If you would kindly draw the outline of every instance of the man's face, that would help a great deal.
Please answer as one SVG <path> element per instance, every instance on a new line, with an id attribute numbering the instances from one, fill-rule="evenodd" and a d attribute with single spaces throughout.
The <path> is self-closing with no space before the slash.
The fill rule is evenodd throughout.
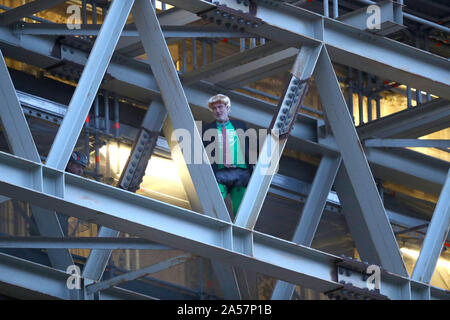
<path id="1" fill-rule="evenodd" d="M 223 123 L 229 120 L 228 115 L 230 111 L 224 103 L 220 102 L 217 102 L 212 105 L 211 106 L 211 110 L 216 120 L 217 121 Z"/>
<path id="2" fill-rule="evenodd" d="M 71 161 L 70 161 L 67 166 L 67 172 L 81 176 L 85 175 L 84 174 L 84 168 L 82 165 L 75 163 Z"/>

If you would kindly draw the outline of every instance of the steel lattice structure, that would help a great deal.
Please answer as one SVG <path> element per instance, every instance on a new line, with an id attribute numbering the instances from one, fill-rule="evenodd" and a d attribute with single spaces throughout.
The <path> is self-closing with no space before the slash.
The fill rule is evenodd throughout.
<path id="1" fill-rule="evenodd" d="M 55 37 L 68 32 L 63 25 L 25 25 L 14 30 L 5 25 L 65 1 L 36 1 L 0 15 L 0 46 L 3 54 L 42 68 L 65 61 L 84 67 L 65 115 L 53 113 L 63 119 L 44 165 L 41 161 L 22 108 L 26 97 L 16 92 L 3 57 L 0 62 L 0 96 L 3 101 L 0 117 L 12 154 L 0 153 L 0 195 L 30 202 L 42 238 L 30 239 L 32 246 L 47 248 L 53 269 L 0 253 L 0 287 L 3 293 L 19 295 L 22 289 L 33 296 L 67 299 L 91 299 L 100 292 L 100 299 L 144 299 L 151 298 L 116 287 L 114 281 L 99 283 L 113 248 L 156 248 L 156 243 L 212 259 L 213 269 L 226 299 L 252 298 L 245 285 L 246 270 L 263 273 L 279 280 L 275 286 L 271 299 L 290 299 L 296 284 L 322 292 L 343 295 L 343 289 L 369 298 L 412 299 L 448 299 L 450 294 L 429 284 L 448 233 L 450 221 L 450 174 L 448 162 L 428 158 L 408 150 L 396 151 L 363 147 L 360 138 L 373 136 L 373 132 L 385 130 L 382 138 L 402 137 L 397 125 L 402 120 L 409 131 L 430 127 L 448 127 L 450 88 L 449 60 L 339 21 L 279 1 L 243 1 L 165 0 L 178 9 L 158 17 L 150 0 L 113 0 L 101 25 L 79 31 L 79 35 L 97 35 L 90 55 L 69 43 L 55 44 Z M 121 93 L 131 89 L 135 96 L 153 100 L 143 125 L 150 132 L 164 131 L 166 138 L 178 129 L 188 130 L 197 145 L 203 146 L 190 108 L 204 110 L 207 97 L 220 89 L 216 86 L 201 79 L 211 79 L 217 85 L 255 75 L 273 62 L 290 65 L 292 78 L 308 82 L 313 76 L 323 105 L 324 120 L 300 116 L 294 122 L 289 136 L 270 142 L 282 151 L 289 140 L 297 148 L 321 155 L 321 160 L 301 217 L 292 241 L 287 241 L 256 231 L 255 226 L 265 198 L 277 176 L 264 171 L 263 163 L 258 161 L 235 221 L 231 221 L 209 164 L 184 164 L 186 175 L 181 177 L 194 212 L 64 172 L 99 88 Z M 441 98 L 424 107 L 421 115 L 408 114 L 399 120 L 384 120 L 384 124 L 355 128 L 332 62 L 345 65 L 435 94 Z M 214 37 L 234 37 L 234 30 L 187 28 L 163 25 L 163 21 L 182 12 L 189 19 L 229 19 L 231 14 L 242 20 L 241 37 L 252 35 L 276 41 L 278 48 L 269 43 L 257 48 L 255 62 L 240 65 L 245 53 L 226 58 L 226 63 L 219 61 L 179 76 L 171 57 L 165 37 L 207 36 Z M 371 168 L 404 185 L 442 191 L 411 278 L 407 271 L 386 210 L 380 197 Z M 318 251 L 310 247 L 334 183 L 348 225 L 362 260 L 381 267 L 381 290 L 372 292 L 364 291 L 361 276 L 368 264 Z M 276 111 L 269 103 L 229 90 L 221 90 L 233 100 L 234 116 L 256 126 L 267 128 Z M 101 225 L 98 243 L 91 239 L 81 244 L 75 239 L 64 239 L 56 212 Z M 72 290 L 66 287 L 67 274 L 61 271 L 74 264 L 68 249 L 76 246 L 93 248 L 82 273 L 84 288 Z M 113 54 L 123 31 L 139 38 L 149 61 L 140 61 Z M 130 274 L 125 279 L 132 279 L 189 260 L 188 256 Z M 118 235 L 119 231 L 130 233 L 146 240 L 139 242 L 104 240 Z M 180 162 L 184 156 L 176 143 L 168 141 L 172 154 Z M 223 78 L 215 77 L 218 71 L 230 69 L 230 74 Z M 131 12 L 135 26 L 124 27 Z M 110 76 L 112 80 L 101 83 L 104 76 Z M 278 164 L 281 153 L 271 160 Z"/>

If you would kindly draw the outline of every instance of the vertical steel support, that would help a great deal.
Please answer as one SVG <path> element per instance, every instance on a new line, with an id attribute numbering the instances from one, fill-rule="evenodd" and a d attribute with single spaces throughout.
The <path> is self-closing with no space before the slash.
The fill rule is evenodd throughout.
<path id="1" fill-rule="evenodd" d="M 333 0 L 333 17 L 334 19 L 338 18 L 339 14 L 339 9 L 338 0 Z"/>
<path id="2" fill-rule="evenodd" d="M 358 107 L 359 117 L 359 121 L 358 125 L 364 124 L 363 101 L 363 96 L 362 92 L 363 88 L 363 76 L 362 71 L 358 70 Z"/>
<path id="3" fill-rule="evenodd" d="M 105 128 L 105 132 L 108 136 L 110 133 L 110 120 L 109 116 L 110 112 L 109 103 L 109 93 L 108 91 L 104 91 L 103 93 L 104 99 L 104 114 Z"/>
<path id="4" fill-rule="evenodd" d="M 381 118 L 381 98 L 382 97 L 378 96 L 375 98 L 376 102 L 376 118 L 379 119 Z"/>
<path id="5" fill-rule="evenodd" d="M 36 147 L 24 114 L 11 79 L 1 51 L 0 52 L 0 98 L 3 103 L 0 109 L 0 118 L 11 152 L 16 155 L 27 159 L 34 162 L 41 163 L 40 157 Z M 58 219 L 56 213 L 49 210 L 40 208 L 35 206 L 31 206 L 34 217 L 41 236 L 58 237 L 65 237 Z M 73 260 L 69 251 L 65 249 L 48 249 L 49 258 L 52 266 L 65 271 L 68 266 L 73 264 Z"/>
<path id="6" fill-rule="evenodd" d="M 202 39 L 201 42 L 202 61 L 202 67 L 206 66 L 207 64 L 207 57 L 206 44 L 206 40 L 204 39 Z"/>
<path id="7" fill-rule="evenodd" d="M 450 225 L 450 169 L 449 169 L 446 180 L 442 190 L 437 204 L 435 208 L 433 216 L 423 243 L 419 257 L 415 265 L 411 278 L 414 280 L 426 283 L 430 283 L 437 263 L 441 253 L 443 246 L 448 234 Z"/>
<path id="8" fill-rule="evenodd" d="M 193 63 L 193 70 L 197 69 L 197 42 L 196 38 L 192 38 L 192 47 Z"/>
<path id="9" fill-rule="evenodd" d="M 183 156 L 192 178 L 196 190 L 200 193 L 199 197 L 204 213 L 226 221 L 231 221 L 223 201 L 212 170 L 206 155 L 201 137 L 197 128 L 184 92 L 169 51 L 156 16 L 151 7 L 151 3 L 147 0 L 140 0 L 135 3 L 133 10 L 133 16 L 145 50 L 151 59 L 149 59 L 152 70 L 158 85 L 171 122 L 175 131 L 178 129 L 189 132 L 194 152 L 193 157 L 190 157 L 184 152 Z M 167 136 L 167 140 L 171 139 Z M 197 159 L 199 163 L 195 163 Z"/>
<path id="10" fill-rule="evenodd" d="M 274 172 L 272 168 L 278 165 L 280 159 L 284 148 L 286 144 L 287 138 L 278 139 L 271 134 L 265 139 L 260 155 L 247 188 L 246 192 L 236 216 L 235 223 L 240 226 L 250 229 L 253 229 L 257 221 L 259 214 L 273 178 Z M 314 69 L 322 47 L 322 45 L 314 47 L 303 46 L 298 55 L 291 72 L 295 76 L 302 81 L 309 81 Z M 269 161 L 263 157 L 261 155 L 269 155 Z M 282 102 L 286 97 L 281 97 Z M 280 152 L 272 152 L 277 149 Z M 290 94 L 287 91 L 286 95 Z"/>
<path id="11" fill-rule="evenodd" d="M 198 164 L 192 163 L 192 159 L 188 159 L 187 155 L 183 153 L 184 162 L 188 169 L 204 213 L 207 215 L 227 221 L 231 220 L 221 195 L 214 175 L 206 155 L 200 135 L 195 123 L 173 62 L 156 15 L 149 0 L 137 0 L 133 8 L 133 17 L 143 45 L 149 57 L 150 65 L 161 92 L 161 95 L 167 110 L 170 122 L 175 130 L 180 129 L 189 132 L 194 151 L 194 163 L 197 156 L 202 156 Z M 239 299 L 241 296 L 233 268 L 212 261 L 214 269 L 220 283 L 226 299 Z M 169 136 L 167 140 L 173 140 Z M 179 137 L 177 134 L 177 142 Z"/>
<path id="12" fill-rule="evenodd" d="M 324 15 L 325 17 L 329 17 L 329 4 L 328 0 L 323 0 L 323 5 Z"/>
<path id="13" fill-rule="evenodd" d="M 114 137 L 117 138 L 118 138 L 120 134 L 120 130 L 119 113 L 119 103 L 117 95 L 114 95 Z"/>
<path id="14" fill-rule="evenodd" d="M 47 166 L 62 170 L 66 167 L 72 151 L 75 146 L 84 122 L 100 85 L 109 63 L 130 11 L 133 4 L 133 0 L 129 1 L 121 0 L 114 0 L 102 25 L 99 33 L 88 59 L 65 116 L 54 141 L 47 159 Z"/>
<path id="15" fill-rule="evenodd" d="M 407 109 L 412 108 L 412 94 L 411 87 L 408 86 L 407 89 Z"/>
<path id="16" fill-rule="evenodd" d="M 324 156 L 321 161 L 318 168 L 312 186 L 306 202 L 298 225 L 292 240 L 294 243 L 306 246 L 311 246 L 314 236 L 318 226 L 329 194 L 341 162 L 341 157 L 335 158 Z M 295 285 L 282 281 L 278 280 L 274 288 L 271 299 L 276 300 L 290 300 L 295 289 Z"/>
<path id="17" fill-rule="evenodd" d="M 381 266 L 387 270 L 402 276 L 409 277 L 391 226 L 382 203 L 373 177 L 355 128 L 353 124 L 329 56 L 325 46 L 319 58 L 314 76 L 321 99 L 326 118 L 329 123 L 342 156 L 343 162 L 340 169 L 346 169 L 343 176 L 343 170 L 339 170 L 335 185 L 345 213 L 346 219 L 362 259 Z"/>

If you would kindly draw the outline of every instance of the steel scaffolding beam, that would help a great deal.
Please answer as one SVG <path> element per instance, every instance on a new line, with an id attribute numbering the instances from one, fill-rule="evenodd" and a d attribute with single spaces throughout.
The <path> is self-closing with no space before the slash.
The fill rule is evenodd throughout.
<path id="1" fill-rule="evenodd" d="M 450 168 L 447 177 L 447 178 L 436 206 L 421 249 L 419 257 L 415 265 L 411 278 L 419 282 L 430 283 L 432 277 L 443 247 L 448 235 L 450 226 Z"/>
<path id="2" fill-rule="evenodd" d="M 195 189 L 196 197 L 200 203 L 202 212 L 206 215 L 230 222 L 230 217 L 221 195 L 211 167 L 207 160 L 203 143 L 188 104 L 186 97 L 166 43 L 159 23 L 150 1 L 146 0 L 137 0 L 133 9 L 133 15 L 138 32 L 139 31 L 144 48 L 149 57 L 150 65 L 161 94 L 174 135 L 167 136 L 168 140 L 172 141 L 175 135 L 176 140 L 175 145 L 172 145 L 172 149 L 175 154 L 181 152 L 178 144 L 180 137 L 190 144 L 191 152 L 187 155 L 186 150 L 177 158 L 180 166 L 184 169 L 183 160 L 188 172 L 181 168 L 182 174 L 189 174 Z M 213 261 L 213 267 L 227 299 L 236 299 L 242 296 L 237 283 L 235 272 L 232 268 L 217 266 L 217 262 Z M 184 136 L 187 131 L 190 137 Z M 181 134 L 179 130 L 184 130 Z M 197 159 L 200 154 L 200 160 Z"/>
<path id="3" fill-rule="evenodd" d="M 332 60 L 338 63 L 344 64 L 380 77 L 390 79 L 406 85 L 410 85 L 445 98 L 450 99 L 450 94 L 448 88 L 450 84 L 450 76 L 447 71 L 450 67 L 450 62 L 446 59 L 390 39 L 367 32 L 287 3 L 281 3 L 276 7 L 259 2 L 255 17 L 261 20 L 265 23 L 252 31 L 258 35 L 276 41 L 297 46 L 303 43 L 309 44 L 322 42 L 326 45 Z M 217 8 L 215 4 L 202 0 L 165 0 L 165 2 L 191 12 L 198 13 Z M 248 13 L 249 8 L 232 0 L 221 0 L 215 3 Z"/>
<path id="4" fill-rule="evenodd" d="M 7 25 L 12 23 L 22 18 L 33 14 L 56 6 L 66 1 L 67 0 L 35 0 L 33 1 L 9 10 L 0 14 L 0 25 Z"/>
<path id="5" fill-rule="evenodd" d="M 16 155 L 35 162 L 40 162 L 40 156 L 38 152 L 22 109 L 15 89 L 6 66 L 2 53 L 0 51 L 0 99 L 5 102 L 0 110 L 0 118 L 11 152 Z M 31 207 L 36 224 L 41 235 L 46 236 L 65 237 L 55 212 L 43 209 L 36 206 Z M 69 250 L 57 250 L 49 249 L 48 255 L 52 265 L 56 268 L 63 270 L 74 263 Z M 44 184 L 39 188 L 44 189 Z"/>
<path id="6" fill-rule="evenodd" d="M 394 182 L 401 183 L 420 190 L 438 192 L 444 182 L 448 167 L 446 162 L 407 150 L 392 150 L 366 149 L 367 156 L 371 166 L 377 168 L 376 175 L 383 180 L 386 176 Z M 9 29 L 0 28 L 0 43 L 4 49 L 3 51 L 20 59 L 44 68 L 59 63 L 64 59 L 82 65 L 86 63 L 86 56 L 83 51 L 65 45 L 61 46 L 60 58 L 52 57 L 51 53 L 55 45 L 53 40 L 31 36 L 15 37 Z M 153 76 L 149 75 L 149 69 L 147 63 L 135 61 L 128 61 L 126 66 L 121 63 L 112 61 L 109 66 L 108 71 L 114 79 L 105 83 L 103 87 L 108 90 L 147 101 L 152 97 L 159 97 L 159 90 Z M 290 141 L 295 149 L 319 154 L 338 153 L 338 149 L 334 141 L 327 142 L 322 140 L 317 135 L 318 119 L 301 116 L 297 120 L 291 133 Z M 270 123 L 275 107 L 274 105 L 261 100 L 250 97 L 240 93 L 226 90 L 220 90 L 229 96 L 233 102 L 233 117 L 244 120 L 254 126 L 266 128 Z M 200 111 L 207 109 L 205 103 L 212 92 L 216 92 L 217 88 L 204 83 L 184 87 L 190 105 Z"/>
<path id="7" fill-rule="evenodd" d="M 53 143 L 47 159 L 47 165 L 61 170 L 65 169 L 78 138 L 107 68 L 110 61 L 116 45 L 130 12 L 134 1 L 130 0 L 114 0 L 109 8 L 107 16 L 101 27 L 100 33 L 97 38 L 82 73 L 81 77 L 70 102 L 68 110 L 60 127 Z"/>
<path id="8" fill-rule="evenodd" d="M 235 219 L 235 223 L 240 226 L 251 229 L 255 226 L 261 209 L 265 199 L 275 172 L 276 168 L 279 164 L 283 151 L 289 137 L 289 133 L 284 137 L 278 136 L 277 132 L 272 131 L 266 138 L 260 152 L 259 158 L 255 166 L 254 171 L 248 185 Z M 298 55 L 292 70 L 292 75 L 301 82 L 305 83 L 301 90 L 299 97 L 293 98 L 299 100 L 295 103 L 301 103 L 307 92 L 311 75 L 313 74 L 316 63 L 322 48 L 322 45 L 315 47 L 303 46 Z M 294 93 L 286 88 L 285 97 L 279 101 L 285 108 L 284 101 L 292 101 L 288 96 Z M 274 129 L 278 130 L 274 123 Z M 297 111 L 289 111 L 294 113 Z"/>
<path id="9" fill-rule="evenodd" d="M 361 139 L 376 137 L 381 138 L 417 138 L 435 132 L 448 128 L 448 123 L 450 123 L 450 102 L 443 99 L 436 99 L 422 105 L 418 108 L 410 108 L 368 123 L 358 127 L 357 131 Z"/>
<path id="10" fill-rule="evenodd" d="M 332 187 L 336 174 L 341 162 L 340 156 L 336 158 L 325 157 L 322 158 L 316 173 L 299 222 L 293 237 L 292 242 L 302 245 L 310 247 L 319 224 L 327 199 Z M 295 285 L 281 281 L 277 281 L 272 294 L 271 299 L 276 300 L 290 300 L 295 289 Z"/>
<path id="11" fill-rule="evenodd" d="M 343 287 L 333 276 L 337 271 L 337 264 L 343 262 L 342 258 L 338 257 L 254 231 L 239 227 L 230 223 L 167 204 L 77 176 L 46 167 L 41 164 L 28 161 L 24 159 L 0 152 L 0 170 L 9 174 L 0 176 L 0 192 L 8 196 L 33 203 L 40 206 L 128 233 L 175 248 L 217 260 L 228 264 L 263 273 L 279 279 L 323 292 L 339 289 Z M 411 297 L 411 285 L 419 285 L 430 291 L 430 287 L 393 273 L 387 272 L 382 275 L 381 293 L 393 299 L 403 299 Z M 37 187 L 36 182 L 40 181 L 49 186 L 55 184 L 57 180 L 63 182 L 64 198 L 41 190 Z M 1 282 L 22 281 L 18 279 L 11 279 L 11 273 L 0 272 Z M 37 282 L 29 283 L 25 282 L 20 285 L 26 288 L 35 286 Z M 53 290 L 48 287 L 44 290 Z"/>
<path id="12" fill-rule="evenodd" d="M 73 249 L 88 249 L 115 250 L 124 249 L 147 250 L 171 250 L 171 248 L 144 239 L 128 238 L 95 237 L 66 237 L 62 238 L 48 237 L 35 237 L 37 236 L 23 237 L 10 236 L 6 237 L 0 237 L 0 248 L 51 248 L 58 249 L 62 248 Z"/>
<path id="13" fill-rule="evenodd" d="M 366 157 L 362 148 L 354 125 L 326 48 L 323 48 L 314 76 L 326 117 L 341 152 L 342 160 L 341 171 L 345 171 L 347 175 L 338 175 L 337 191 L 345 211 L 348 224 L 361 256 L 364 260 L 374 264 L 380 265 L 390 271 L 408 277 L 406 268 L 375 183 Z M 363 226 L 367 233 L 361 232 Z"/>

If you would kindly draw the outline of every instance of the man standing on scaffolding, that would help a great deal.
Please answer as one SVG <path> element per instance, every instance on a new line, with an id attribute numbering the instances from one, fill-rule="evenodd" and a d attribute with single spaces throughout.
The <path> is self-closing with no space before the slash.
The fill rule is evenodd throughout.
<path id="1" fill-rule="evenodd" d="M 249 162 L 249 142 L 247 137 L 240 139 L 237 130 L 243 133 L 247 130 L 245 123 L 238 120 L 230 120 L 229 115 L 231 108 L 231 102 L 228 96 L 219 94 L 211 97 L 208 101 L 208 107 L 215 119 L 215 121 L 202 126 L 202 137 L 206 137 L 204 133 L 208 130 L 218 130 L 211 136 L 218 139 L 211 139 L 211 141 L 203 141 L 205 148 L 213 142 L 215 145 L 211 152 L 211 159 L 217 159 L 210 162 L 220 189 L 223 198 L 225 199 L 229 193 L 231 199 L 233 216 L 235 217 L 244 195 L 253 170 L 254 165 Z M 214 154 L 217 150 L 218 155 Z"/>

